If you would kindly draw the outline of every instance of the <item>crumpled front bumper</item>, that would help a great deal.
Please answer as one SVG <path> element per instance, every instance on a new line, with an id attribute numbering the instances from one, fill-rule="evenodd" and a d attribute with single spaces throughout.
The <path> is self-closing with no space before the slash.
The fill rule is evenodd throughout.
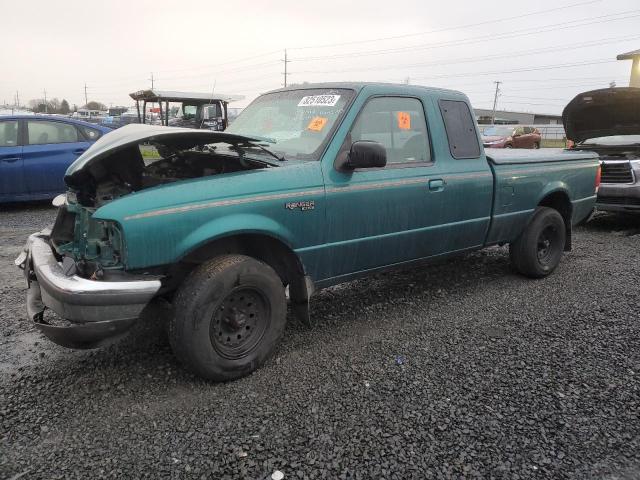
<path id="1" fill-rule="evenodd" d="M 161 283 L 158 277 L 144 278 L 125 274 L 113 279 L 96 281 L 84 278 L 77 275 L 66 275 L 55 257 L 49 242 L 50 230 L 44 230 L 30 236 L 23 250 L 14 263 L 24 270 L 28 285 L 27 298 L 27 308 L 28 316 L 47 337 L 56 343 L 69 348 L 94 348 L 126 333 L 135 322 L 144 308 L 160 289 Z M 71 323 L 67 326 L 52 325 L 44 320 L 44 312 L 47 307 Z"/>

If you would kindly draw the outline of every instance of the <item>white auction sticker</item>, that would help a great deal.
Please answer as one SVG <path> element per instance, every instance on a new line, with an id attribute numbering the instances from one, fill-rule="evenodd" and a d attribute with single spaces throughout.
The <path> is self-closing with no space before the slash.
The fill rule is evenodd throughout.
<path id="1" fill-rule="evenodd" d="M 313 95 L 303 97 L 298 104 L 298 107 L 323 106 L 328 106 L 332 107 L 336 105 L 341 95 Z"/>

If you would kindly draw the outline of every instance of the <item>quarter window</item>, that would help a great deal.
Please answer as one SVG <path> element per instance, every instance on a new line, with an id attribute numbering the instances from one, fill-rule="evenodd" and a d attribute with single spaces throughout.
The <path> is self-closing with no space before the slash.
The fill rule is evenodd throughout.
<path id="1" fill-rule="evenodd" d="M 450 152 L 453 158 L 457 159 L 478 158 L 480 155 L 480 148 L 476 132 L 475 123 L 468 106 L 464 101 L 442 100 L 439 102 L 441 113 L 443 118 L 448 139 Z"/>
<path id="2" fill-rule="evenodd" d="M 422 104 L 419 100 L 414 98 L 392 97 L 377 97 L 368 101 L 361 111 L 351 131 L 351 142 L 364 140 L 377 142 L 385 147 L 387 155 L 387 164 L 419 163 L 430 162 L 431 160 L 426 121 Z"/>
<path id="3" fill-rule="evenodd" d="M 89 127 L 79 126 L 81 127 L 77 127 L 80 129 L 82 135 L 89 141 L 93 141 L 97 140 L 100 136 L 100 131 L 97 130 Z"/>
<path id="4" fill-rule="evenodd" d="M 0 123 L 0 147 L 7 147 L 16 146 L 18 143 L 18 121 L 4 121 Z"/>
<path id="5" fill-rule="evenodd" d="M 28 121 L 28 143 L 31 145 L 48 144 L 65 143 L 78 142 L 78 133 L 75 127 L 72 125 L 60 122 L 40 121 Z"/>

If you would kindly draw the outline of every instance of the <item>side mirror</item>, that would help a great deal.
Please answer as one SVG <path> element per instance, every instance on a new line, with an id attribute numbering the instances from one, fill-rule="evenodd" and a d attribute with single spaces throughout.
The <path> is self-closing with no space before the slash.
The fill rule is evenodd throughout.
<path id="1" fill-rule="evenodd" d="M 357 141 L 352 144 L 349 152 L 341 166 L 344 169 L 350 170 L 364 168 L 380 168 L 386 166 L 387 161 L 386 156 L 386 150 L 384 146 L 377 142 L 373 141 Z"/>

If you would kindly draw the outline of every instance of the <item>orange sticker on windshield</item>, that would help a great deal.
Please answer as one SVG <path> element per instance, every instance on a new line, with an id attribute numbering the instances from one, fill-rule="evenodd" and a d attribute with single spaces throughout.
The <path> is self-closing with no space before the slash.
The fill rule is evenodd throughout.
<path id="1" fill-rule="evenodd" d="M 316 116 L 317 117 L 312 118 L 307 127 L 308 130 L 320 132 L 323 129 L 328 121 L 328 119 L 329 118 Z"/>
<path id="2" fill-rule="evenodd" d="M 397 112 L 397 116 L 398 126 L 399 129 L 406 130 L 411 129 L 411 121 L 410 114 L 407 112 Z"/>

